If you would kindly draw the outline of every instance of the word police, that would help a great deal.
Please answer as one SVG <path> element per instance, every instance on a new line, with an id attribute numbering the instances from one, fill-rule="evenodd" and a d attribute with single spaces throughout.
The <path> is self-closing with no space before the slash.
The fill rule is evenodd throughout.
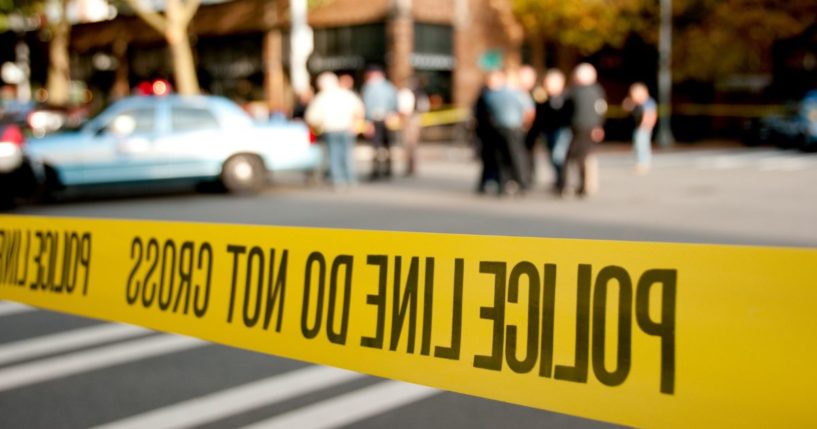
<path id="1" fill-rule="evenodd" d="M 32 290 L 44 291 L 57 294 L 73 294 L 76 292 L 87 296 L 90 275 L 92 242 L 91 233 L 72 231 L 7 229 L 0 229 L 0 286 L 28 287 Z"/>

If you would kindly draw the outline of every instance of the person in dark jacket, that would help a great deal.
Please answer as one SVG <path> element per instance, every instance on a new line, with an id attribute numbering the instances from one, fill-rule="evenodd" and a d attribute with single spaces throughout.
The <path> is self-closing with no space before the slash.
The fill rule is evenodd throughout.
<path id="1" fill-rule="evenodd" d="M 494 71 L 488 74 L 479 96 L 473 107 L 473 115 L 475 123 L 474 129 L 479 145 L 479 152 L 482 168 L 477 187 L 477 193 L 484 194 L 489 183 L 496 183 L 500 191 L 499 158 L 499 136 L 494 126 L 487 102 L 487 96 L 489 91 L 498 89 L 503 85 L 504 79 L 500 72 Z"/>
<path id="2" fill-rule="evenodd" d="M 577 195 L 581 197 L 586 196 L 588 189 L 588 176 L 587 159 L 591 152 L 594 145 L 602 141 L 604 137 L 603 125 L 607 108 L 604 90 L 597 82 L 597 71 L 590 63 L 582 63 L 577 66 L 573 74 L 574 83 L 568 99 L 569 107 L 572 112 L 571 127 L 573 135 L 568 151 L 565 165 L 561 172 L 561 177 L 558 181 L 560 187 L 556 190 L 561 194 L 564 194 L 567 174 L 571 164 L 577 165 L 579 171 L 580 181 L 577 190 Z"/>
<path id="3" fill-rule="evenodd" d="M 537 104 L 535 127 L 539 132 L 545 136 L 545 143 L 549 161 L 553 169 L 555 178 L 553 189 L 559 191 L 564 188 L 564 177 L 562 173 L 572 135 L 570 127 L 572 118 L 571 105 L 567 99 L 568 95 L 565 89 L 565 76 L 559 69 L 552 69 L 547 72 L 543 80 L 543 84 L 547 97 L 544 102 Z"/>
<path id="4" fill-rule="evenodd" d="M 520 89 L 515 75 L 502 75 L 506 76 L 503 85 L 497 89 L 490 89 L 486 96 L 486 102 L 493 125 L 499 136 L 499 151 L 500 185 L 501 191 L 511 194 L 522 193 L 527 190 L 529 184 L 527 180 L 529 178 L 527 152 L 524 146 L 525 132 L 532 122 L 535 114 L 535 105 L 528 93 Z"/>

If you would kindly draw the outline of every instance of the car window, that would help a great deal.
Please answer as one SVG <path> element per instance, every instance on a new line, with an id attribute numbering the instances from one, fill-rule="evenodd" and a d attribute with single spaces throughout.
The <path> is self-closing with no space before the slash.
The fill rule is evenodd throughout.
<path id="1" fill-rule="evenodd" d="M 202 130 L 210 130 L 219 128 L 218 122 L 214 115 L 209 110 L 202 108 L 180 106 L 172 108 L 172 127 L 173 131 L 178 132 Z"/>
<path id="2" fill-rule="evenodd" d="M 149 107 L 136 108 L 126 109 L 121 112 L 109 123 L 108 128 L 112 133 L 126 135 L 152 133 L 155 128 L 155 108 Z"/>

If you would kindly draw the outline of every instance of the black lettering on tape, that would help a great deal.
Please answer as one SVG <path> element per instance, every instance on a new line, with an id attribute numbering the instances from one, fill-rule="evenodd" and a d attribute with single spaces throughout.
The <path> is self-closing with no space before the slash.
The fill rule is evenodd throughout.
<path id="1" fill-rule="evenodd" d="M 630 276 L 624 268 L 617 266 L 605 266 L 598 274 L 596 278 L 593 295 L 592 336 L 592 364 L 596 378 L 603 384 L 610 386 L 616 386 L 622 384 L 626 379 L 629 373 L 631 364 L 632 308 L 633 291 Z M 614 370 L 609 371 L 605 368 L 606 334 L 606 316 L 608 288 L 611 280 L 615 280 L 618 285 L 618 333 L 616 366 Z"/>
<path id="2" fill-rule="evenodd" d="M 261 248 L 257 246 L 253 246 L 250 250 L 247 259 L 247 265 L 245 286 L 243 312 L 243 320 L 246 327 L 253 327 L 259 320 L 264 289 L 264 254 Z M 254 299 L 250 299 L 253 294 L 253 289 L 252 285 L 254 276 L 257 279 L 255 291 L 256 291 Z M 255 307 L 251 312 L 250 307 L 250 301 L 255 301 Z M 254 269 L 257 264 L 258 269 Z"/>
<path id="3" fill-rule="evenodd" d="M 22 257 L 24 261 L 24 269 L 22 275 L 18 277 L 17 285 L 24 288 L 28 275 L 28 271 L 30 254 L 31 244 L 32 239 L 31 238 L 31 231 L 27 229 L 26 233 L 27 237 L 26 242 L 26 253 Z"/>
<path id="4" fill-rule="evenodd" d="M 540 365 L 539 376 L 551 378 L 553 369 L 553 357 L 555 306 L 555 292 L 556 286 L 557 268 L 555 264 L 544 264 L 542 303 L 541 328 L 540 357 Z"/>
<path id="5" fill-rule="evenodd" d="M 435 346 L 434 356 L 438 358 L 442 358 L 454 360 L 458 360 L 461 352 L 462 322 L 462 300 L 464 277 L 464 259 L 458 257 L 455 261 L 455 268 L 453 298 L 451 317 L 451 333 L 449 345 L 445 347 L 439 346 Z"/>
<path id="6" fill-rule="evenodd" d="M 676 305 L 677 271 L 670 269 L 652 269 L 643 273 L 638 282 L 636 294 L 636 319 L 641 330 L 649 335 L 661 337 L 661 361 L 660 392 L 673 395 L 675 382 L 675 359 Z M 661 321 L 655 321 L 651 319 L 649 314 L 650 294 L 652 287 L 657 284 L 661 284 Z"/>
<path id="7" fill-rule="evenodd" d="M 42 231 L 36 231 L 35 234 L 38 244 L 37 250 L 35 252 L 33 260 L 35 267 L 35 281 L 30 284 L 30 288 L 34 290 L 38 289 L 43 281 L 44 277 L 44 268 L 42 262 L 42 257 L 45 249 L 44 238 Z"/>
<path id="8" fill-rule="evenodd" d="M 406 317 L 408 317 L 408 328 L 407 353 L 413 353 L 415 345 L 416 321 L 417 305 L 419 258 L 411 256 L 407 278 L 405 284 L 405 292 L 401 294 L 401 283 L 402 257 L 396 255 L 394 266 L 394 278 L 393 291 L 394 297 L 392 301 L 392 325 L 389 349 L 393 351 L 397 349 Z"/>
<path id="9" fill-rule="evenodd" d="M 82 242 L 77 232 L 70 235 L 70 240 L 73 256 L 70 264 L 70 272 L 68 276 L 70 278 L 67 280 L 66 289 L 69 294 L 74 292 L 76 286 L 79 272 L 80 257 Z"/>
<path id="10" fill-rule="evenodd" d="M 142 303 L 145 308 L 150 308 L 155 298 L 156 292 L 158 287 L 156 282 L 151 282 L 151 278 L 156 269 L 157 268 L 160 256 L 160 251 L 158 242 L 155 238 L 151 238 L 148 242 L 145 261 L 152 261 L 152 263 L 149 267 L 143 282 L 142 297 Z M 148 289 L 150 289 L 150 293 L 148 293 Z"/>
<path id="11" fill-rule="evenodd" d="M 324 289 L 325 289 L 326 263 L 325 258 L 320 252 L 314 251 L 308 257 L 306 265 L 304 290 L 301 320 L 301 330 L 304 337 L 308 339 L 315 338 L 320 331 L 322 323 Z M 313 265 L 317 264 L 318 272 L 318 282 L 317 289 L 314 294 L 315 298 L 315 315 L 311 328 L 309 325 L 309 316 L 310 302 L 312 299 L 312 279 Z"/>
<path id="12" fill-rule="evenodd" d="M 267 330 L 270 323 L 273 311 L 278 302 L 279 308 L 277 315 L 276 328 L 276 333 L 281 331 L 283 317 L 286 279 L 288 259 L 288 250 L 283 250 L 280 262 L 276 271 L 275 266 L 275 249 L 270 249 L 270 263 L 269 268 L 267 300 L 264 321 L 264 329 Z"/>
<path id="13" fill-rule="evenodd" d="M 239 256 L 246 252 L 246 247 L 237 245 L 228 245 L 227 248 L 228 253 L 233 253 L 233 263 L 232 268 L 230 301 L 229 304 L 227 322 L 232 324 L 233 313 L 235 302 L 236 286 L 238 279 L 239 260 Z"/>
<path id="14" fill-rule="evenodd" d="M 367 260 L 367 265 L 375 265 L 379 267 L 378 293 L 374 294 L 368 294 L 366 300 L 367 304 L 377 306 L 376 328 L 374 337 L 361 337 L 361 346 L 382 349 L 383 345 L 385 318 L 387 279 L 388 277 L 388 257 L 385 255 L 368 255 Z"/>
<path id="15" fill-rule="evenodd" d="M 199 299 L 201 287 L 198 283 L 195 287 L 193 299 L 194 313 L 199 318 L 203 317 L 206 313 L 209 305 L 209 301 L 211 286 L 212 275 L 213 257 L 212 247 L 209 242 L 205 242 L 199 247 L 197 266 L 198 271 L 202 269 L 202 263 L 206 254 L 207 258 L 207 264 L 206 279 L 203 293 L 201 293 L 202 298 L 201 303 Z"/>
<path id="16" fill-rule="evenodd" d="M 172 299 L 175 285 L 176 247 L 175 242 L 169 238 L 163 245 L 158 296 L 159 307 L 162 311 L 166 311 L 170 306 Z M 168 268 L 168 259 L 171 261 Z M 167 283 L 164 281 L 168 279 Z"/>
<path id="17" fill-rule="evenodd" d="M 480 261 L 480 273 L 494 275 L 494 299 L 493 306 L 484 307 L 480 307 L 480 318 L 493 321 L 492 338 L 492 350 L 490 355 L 478 355 L 474 356 L 473 366 L 480 368 L 500 371 L 502 367 L 504 338 L 505 301 L 506 289 L 506 274 L 507 268 L 505 262 L 496 262 Z"/>
<path id="18" fill-rule="evenodd" d="M 135 262 L 128 277 L 126 285 L 126 302 L 130 305 L 135 304 L 138 299 L 141 283 L 137 280 L 135 278 L 142 261 L 143 249 L 143 244 L 141 238 L 136 236 L 132 239 L 130 256 L 131 260 Z"/>
<path id="19" fill-rule="evenodd" d="M 433 257 L 427 257 L 425 267 L 425 277 L 423 303 L 423 328 L 421 346 L 421 354 L 427 356 L 431 353 L 431 344 L 432 322 L 434 295 L 434 271 L 435 261 Z"/>
<path id="20" fill-rule="evenodd" d="M 80 264 L 84 269 L 84 276 L 83 295 L 86 296 L 88 292 L 88 288 L 90 279 L 90 274 L 92 251 L 92 238 L 91 233 L 86 232 L 82 236 L 80 243 Z"/>
<path id="21" fill-rule="evenodd" d="M 353 271 L 353 257 L 350 255 L 339 255 L 333 261 L 331 268 L 328 303 L 327 326 L 327 337 L 331 343 L 345 345 L 347 339 L 351 300 L 352 275 Z M 343 283 L 343 295 L 340 321 L 337 322 L 335 313 L 338 299 L 338 291 L 339 273 L 342 267 L 344 272 Z"/>
<path id="22" fill-rule="evenodd" d="M 178 268 L 179 280 L 178 289 L 176 293 L 176 298 L 173 307 L 174 314 L 178 311 L 182 296 L 184 293 L 184 308 L 183 313 L 188 314 L 190 299 L 190 291 L 192 282 L 193 268 L 193 263 L 194 243 L 191 241 L 186 241 L 181 244 L 179 255 L 179 261 Z"/>
<path id="23" fill-rule="evenodd" d="M 574 358 L 574 365 L 556 365 L 554 375 L 555 379 L 584 383 L 587 383 L 589 352 L 589 337 L 590 305 L 592 267 L 590 264 L 580 264 L 578 268 L 577 294 L 576 315 L 575 322 L 576 328 Z"/>
<path id="24" fill-rule="evenodd" d="M 527 324 L 527 348 L 524 358 L 519 358 L 517 354 L 518 333 L 519 327 L 511 325 L 506 327 L 505 355 L 509 368 L 516 373 L 529 373 L 537 363 L 538 355 L 540 300 L 539 274 L 535 265 L 529 262 L 519 262 L 511 271 L 508 287 L 508 303 L 519 303 L 519 284 L 522 277 L 527 277 L 528 292 L 527 307 L 528 311 Z"/>

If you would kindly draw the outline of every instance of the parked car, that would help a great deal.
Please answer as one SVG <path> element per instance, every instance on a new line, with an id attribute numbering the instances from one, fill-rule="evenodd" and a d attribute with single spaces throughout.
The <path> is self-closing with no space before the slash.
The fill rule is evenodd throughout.
<path id="1" fill-rule="evenodd" d="M 812 90 L 799 102 L 788 105 L 786 110 L 783 114 L 770 115 L 748 122 L 744 130 L 744 142 L 749 145 L 769 144 L 786 149 L 794 148 L 806 151 L 817 151 L 817 90 Z"/>
<path id="2" fill-rule="evenodd" d="M 32 102 L 22 102 L 14 100 L 3 100 L 0 105 L 0 112 L 6 122 L 12 122 L 17 124 L 29 134 L 39 137 L 61 130 L 75 130 L 87 119 L 88 110 L 86 106 L 77 105 L 73 106 L 56 106 Z"/>
<path id="3" fill-rule="evenodd" d="M 25 160 L 24 149 L 26 142 L 25 134 L 22 129 L 14 120 L 3 117 L 0 121 L 0 208 L 11 208 L 18 198 L 29 197 L 33 195 L 35 190 L 35 182 L 29 163 Z"/>
<path id="4" fill-rule="evenodd" d="M 38 178 L 49 190 L 96 185 L 121 185 L 154 183 L 163 181 L 220 182 L 229 192 L 242 193 L 258 191 L 265 183 L 269 171 L 295 170 L 311 173 L 318 169 L 321 162 L 321 151 L 311 140 L 308 128 L 300 123 L 257 124 L 234 103 L 222 97 L 210 96 L 185 97 L 172 95 L 163 97 L 145 96 L 128 97 L 113 104 L 77 131 L 56 133 L 30 141 L 24 149 L 35 171 L 42 172 Z"/>

